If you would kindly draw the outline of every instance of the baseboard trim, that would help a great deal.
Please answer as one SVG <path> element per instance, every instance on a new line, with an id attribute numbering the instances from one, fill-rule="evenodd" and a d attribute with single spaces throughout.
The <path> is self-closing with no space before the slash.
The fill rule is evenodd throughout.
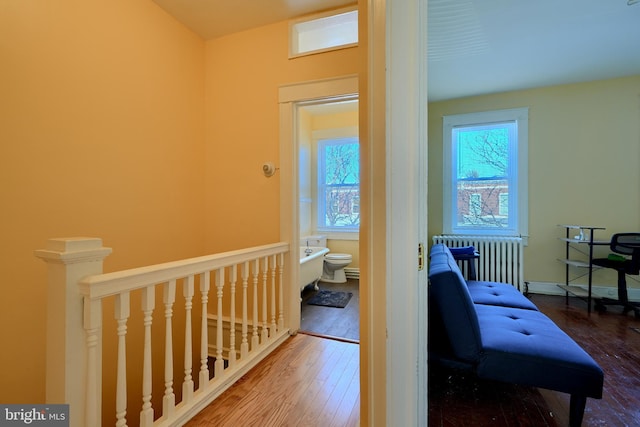
<path id="1" fill-rule="evenodd" d="M 565 291 L 557 286 L 560 283 L 552 282 L 529 282 L 525 281 L 525 284 L 528 284 L 528 293 L 551 295 L 565 295 Z M 592 286 L 592 295 L 596 297 L 602 297 L 617 298 L 617 286 L 606 286 L 598 285 L 596 286 Z M 632 288 L 627 289 L 629 300 L 640 301 L 640 289 Z M 586 290 L 588 285 L 574 285 L 580 287 Z"/>

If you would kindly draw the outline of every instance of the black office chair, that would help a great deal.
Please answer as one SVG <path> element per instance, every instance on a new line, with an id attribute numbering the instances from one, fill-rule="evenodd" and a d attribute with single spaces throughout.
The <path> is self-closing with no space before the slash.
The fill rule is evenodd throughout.
<path id="1" fill-rule="evenodd" d="M 628 300 L 626 281 L 626 275 L 640 275 L 640 233 L 619 233 L 613 235 L 610 245 L 610 249 L 615 253 L 606 258 L 593 259 L 592 264 L 598 266 L 614 269 L 618 272 L 618 299 L 602 298 L 595 301 L 595 309 L 602 312 L 606 310 L 606 305 L 622 305 L 624 315 L 633 309 L 636 318 L 640 318 L 640 302 L 632 302 Z"/>

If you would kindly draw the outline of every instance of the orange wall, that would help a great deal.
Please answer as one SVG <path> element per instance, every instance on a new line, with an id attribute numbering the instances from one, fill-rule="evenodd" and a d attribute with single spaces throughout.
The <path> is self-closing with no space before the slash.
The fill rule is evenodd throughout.
<path id="1" fill-rule="evenodd" d="M 281 22 L 209 41 L 206 47 L 207 75 L 206 92 L 207 96 L 206 203 L 206 251 L 215 252 L 279 241 L 279 201 L 280 171 L 272 178 L 265 178 L 261 169 L 263 162 L 272 161 L 279 167 L 279 121 L 278 88 L 284 84 L 355 74 L 359 71 L 359 47 L 288 60 L 288 22 Z"/>
<path id="2" fill-rule="evenodd" d="M 267 180 L 260 171 L 263 161 L 278 162 L 279 142 L 278 87 L 283 84 L 353 74 L 359 71 L 359 47 L 289 60 L 287 56 L 287 22 L 275 24 L 204 43 L 153 3 L 145 0 L 58 0 L 54 2 L 25 0 L 0 2 L 0 208 L 0 269 L 2 273 L 0 311 L 3 342 L 12 349 L 0 353 L 0 403 L 44 403 L 46 303 L 46 265 L 34 257 L 33 250 L 44 248 L 49 237 L 98 236 L 115 251 L 105 261 L 106 272 L 279 240 L 279 174 Z"/>
<path id="3" fill-rule="evenodd" d="M 103 238 L 105 245 L 115 249 L 105 262 L 105 271 L 109 271 L 203 254 L 204 195 L 204 42 L 148 0 L 22 0 L 0 2 L 0 234 L 0 290 L 0 324 L 3 348 L 0 354 L 0 403 L 44 403 L 46 287 L 46 265 L 32 254 L 52 237 L 90 236 Z"/>

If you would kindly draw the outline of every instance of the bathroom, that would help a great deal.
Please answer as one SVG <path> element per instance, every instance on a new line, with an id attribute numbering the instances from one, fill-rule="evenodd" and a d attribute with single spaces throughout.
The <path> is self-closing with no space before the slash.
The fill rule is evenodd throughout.
<path id="1" fill-rule="evenodd" d="M 335 256 L 336 260 L 328 259 L 324 261 L 322 277 L 319 282 L 301 283 L 302 330 L 321 335 L 338 337 L 357 341 L 359 337 L 358 324 L 359 232 L 359 197 L 358 104 L 357 96 L 299 104 L 297 108 L 297 135 L 299 159 L 299 231 L 302 260 L 308 240 L 309 246 L 326 244 L 329 252 L 321 257 L 331 258 Z M 307 306 L 306 302 L 320 290 L 352 293 L 347 306 L 343 308 Z M 339 189 L 326 190 L 331 179 L 321 179 L 339 159 L 342 164 L 339 177 L 334 177 L 333 182 L 340 181 Z M 306 282 L 320 273 L 308 273 L 306 263 L 301 263 L 300 282 Z M 332 209 L 322 205 L 333 205 L 342 215 L 333 215 L 326 211 Z M 338 151 L 323 149 L 327 144 L 342 145 Z M 341 194 L 331 202 L 331 196 L 317 197 L 321 194 Z"/>

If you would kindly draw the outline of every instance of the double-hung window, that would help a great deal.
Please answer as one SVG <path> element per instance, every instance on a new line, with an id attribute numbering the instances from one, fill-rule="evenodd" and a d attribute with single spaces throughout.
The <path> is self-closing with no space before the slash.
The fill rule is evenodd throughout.
<path id="1" fill-rule="evenodd" d="M 444 190 L 443 217 L 444 233 L 451 234 L 528 236 L 527 158 L 528 108 L 515 109 L 446 116 L 443 123 L 444 157 Z"/>
<path id="2" fill-rule="evenodd" d="M 360 221 L 359 157 L 359 144 L 357 136 L 356 137 L 318 140 L 318 167 L 317 210 L 317 226 L 320 231 L 330 231 L 358 232 Z"/>

